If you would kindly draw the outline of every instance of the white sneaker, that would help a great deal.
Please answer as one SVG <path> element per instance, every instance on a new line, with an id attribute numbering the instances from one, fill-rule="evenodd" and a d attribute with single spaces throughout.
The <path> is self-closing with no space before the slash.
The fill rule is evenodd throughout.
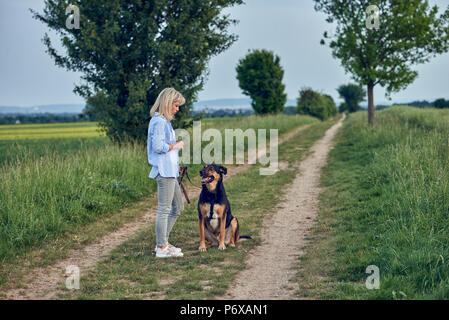
<path id="1" fill-rule="evenodd" d="M 159 258 L 179 257 L 183 257 L 183 253 L 172 250 L 169 249 L 169 247 L 162 249 L 157 247 L 156 250 L 156 257 Z"/>
<path id="2" fill-rule="evenodd" d="M 174 246 L 169 243 L 166 245 L 168 246 L 168 250 L 179 253 L 183 250 L 182 249 Z M 157 250 L 157 244 L 154 249 L 154 252 L 158 251 Z"/>

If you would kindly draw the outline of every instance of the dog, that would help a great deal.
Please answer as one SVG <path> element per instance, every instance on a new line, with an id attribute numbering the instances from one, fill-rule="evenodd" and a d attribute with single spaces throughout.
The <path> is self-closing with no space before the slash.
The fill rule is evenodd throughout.
<path id="1" fill-rule="evenodd" d="M 231 207 L 226 194 L 223 183 L 223 175 L 227 175 L 227 168 L 214 164 L 207 164 L 200 172 L 202 188 L 197 206 L 199 218 L 200 240 L 199 251 L 206 252 L 206 239 L 209 247 L 213 245 L 218 245 L 219 250 L 225 250 L 227 245 L 234 247 L 240 239 L 251 239 L 251 236 L 239 236 L 239 224 L 237 218 L 233 217 L 231 211 Z"/>

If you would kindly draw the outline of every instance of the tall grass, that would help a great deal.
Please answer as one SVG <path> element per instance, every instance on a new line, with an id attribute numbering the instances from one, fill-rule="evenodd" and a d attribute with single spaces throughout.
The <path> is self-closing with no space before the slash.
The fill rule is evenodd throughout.
<path id="1" fill-rule="evenodd" d="M 329 164 L 325 170 L 324 183 L 329 187 L 323 196 L 322 206 L 333 208 L 329 224 L 332 230 L 329 236 L 331 257 L 322 271 L 329 274 L 334 292 L 324 291 L 324 296 L 333 298 L 418 299 L 441 299 L 449 297 L 449 139 L 449 110 L 426 110 L 407 107 L 395 107 L 377 113 L 375 127 L 369 128 L 366 123 L 366 114 L 362 112 L 350 116 L 335 148 L 331 153 Z M 367 290 L 365 286 L 365 269 L 370 265 L 377 265 L 380 271 L 380 290 Z"/>
<path id="2" fill-rule="evenodd" d="M 4 166 L 0 168 L 0 215 L 0 260 L 47 239 L 51 239 L 73 229 L 73 227 L 93 221 L 101 215 L 111 212 L 154 191 L 155 185 L 148 180 L 148 167 L 145 151 L 141 146 L 129 144 L 119 148 L 109 143 L 103 149 L 98 149 L 95 153 L 81 150 L 68 157 L 54 153 L 37 159 L 23 160 L 17 162 L 12 166 Z"/>
<path id="3" fill-rule="evenodd" d="M 94 137 L 86 138 L 76 137 L 74 138 L 62 138 L 31 139 L 8 140 L 0 140 L 0 166 L 13 166 L 17 162 L 34 159 L 49 155 L 54 153 L 70 157 L 73 152 L 89 149 L 93 152 L 96 152 L 96 149 L 102 148 L 109 143 L 109 139 L 105 137 Z"/>

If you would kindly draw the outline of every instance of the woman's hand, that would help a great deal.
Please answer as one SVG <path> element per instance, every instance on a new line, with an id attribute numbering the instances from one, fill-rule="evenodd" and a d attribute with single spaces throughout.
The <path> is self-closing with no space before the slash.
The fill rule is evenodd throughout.
<path id="1" fill-rule="evenodd" d="M 178 150 L 182 150 L 184 146 L 184 145 L 183 141 L 178 141 L 180 142 L 175 142 L 177 143 L 173 144 L 173 148 L 172 149 Z"/>

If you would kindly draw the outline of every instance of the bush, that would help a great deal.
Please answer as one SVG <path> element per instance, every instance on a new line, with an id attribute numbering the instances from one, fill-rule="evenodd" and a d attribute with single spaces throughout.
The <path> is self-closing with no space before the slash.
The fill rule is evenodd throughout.
<path id="1" fill-rule="evenodd" d="M 304 88 L 300 90 L 300 95 L 297 101 L 297 113 L 310 115 L 318 118 L 321 120 L 325 120 L 332 116 L 337 115 L 337 109 L 332 97 L 328 95 L 324 95 L 309 88 Z"/>
<path id="2" fill-rule="evenodd" d="M 326 105 L 328 112 L 329 116 L 333 116 L 337 115 L 338 112 L 337 107 L 333 99 L 330 95 L 325 94 L 323 95 L 327 102 L 327 105 Z"/>

